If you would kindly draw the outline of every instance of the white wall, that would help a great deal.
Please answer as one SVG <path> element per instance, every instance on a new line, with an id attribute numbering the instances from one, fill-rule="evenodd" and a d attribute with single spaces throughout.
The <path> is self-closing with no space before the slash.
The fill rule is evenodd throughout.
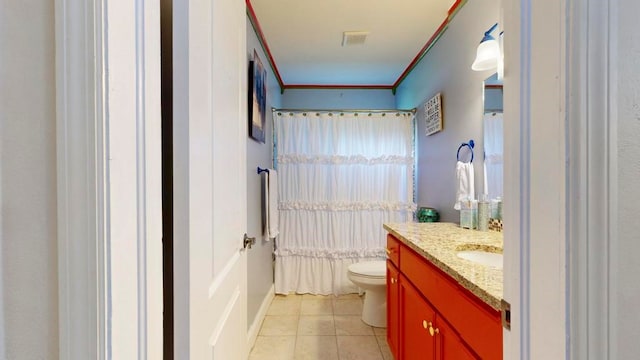
<path id="1" fill-rule="evenodd" d="M 424 124 L 418 121 L 418 134 L 417 205 L 435 207 L 440 213 L 442 221 L 459 222 L 459 214 L 453 207 L 456 192 L 455 183 L 455 172 L 456 152 L 460 144 L 472 139 L 476 142 L 475 155 L 475 189 L 477 194 L 483 184 L 481 156 L 483 139 L 482 121 L 483 107 L 482 99 L 483 89 L 483 80 L 490 76 L 492 72 L 476 72 L 471 70 L 471 64 L 475 58 L 477 46 L 484 32 L 498 21 L 500 0 L 468 1 L 456 15 L 443 35 L 398 88 L 396 98 L 397 108 L 412 108 L 420 106 L 427 99 L 440 92 L 442 96 L 443 112 L 443 131 L 427 137 L 424 133 Z"/>
<path id="2" fill-rule="evenodd" d="M 395 109 L 395 98 L 391 90 L 346 89 L 290 89 L 285 91 L 282 97 L 282 107 L 290 109 L 390 109 Z"/>
<path id="3" fill-rule="evenodd" d="M 55 119 L 54 2 L 45 0 L 5 1 L 0 3 L 0 96 L 0 345 L 0 359 L 56 359 L 58 355 L 58 297 L 56 219 L 56 124 Z"/>
<path id="4" fill-rule="evenodd" d="M 612 67 L 617 69 L 617 87 L 612 90 L 617 93 L 613 111 L 618 113 L 617 146 L 618 151 L 617 198 L 618 228 L 617 226 L 618 237 L 612 245 L 612 274 L 616 279 L 610 295 L 613 299 L 612 307 L 617 310 L 613 318 L 611 345 L 618 359 L 637 358 L 640 353 L 639 331 L 640 313 L 637 306 L 640 295 L 640 283 L 637 278 L 640 273 L 640 261 L 636 258 L 640 252 L 640 223 L 638 219 L 640 212 L 640 187 L 637 182 L 640 174 L 640 34 L 637 30 L 637 15 L 640 11 L 640 4 L 636 1 L 618 1 L 620 5 L 616 27 L 618 56 Z"/>
<path id="5" fill-rule="evenodd" d="M 263 175 L 258 175 L 256 170 L 258 166 L 262 168 L 271 168 L 273 163 L 272 113 L 271 107 L 281 107 L 281 95 L 278 83 L 263 51 L 249 19 L 247 19 L 247 59 L 253 59 L 254 49 L 258 52 L 259 57 L 267 71 L 267 87 L 265 139 L 265 143 L 260 143 L 247 136 L 247 232 L 250 237 L 256 237 L 256 243 L 247 253 L 248 268 L 247 327 L 249 328 L 258 320 L 255 326 L 260 326 L 261 319 L 256 319 L 261 305 L 268 295 L 273 283 L 273 265 L 272 256 L 274 242 L 264 238 L 262 228 L 262 211 L 261 204 Z"/>

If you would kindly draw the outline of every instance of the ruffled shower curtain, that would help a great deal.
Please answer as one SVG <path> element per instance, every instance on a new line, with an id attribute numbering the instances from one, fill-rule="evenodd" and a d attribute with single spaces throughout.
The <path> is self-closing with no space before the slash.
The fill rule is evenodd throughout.
<path id="1" fill-rule="evenodd" d="M 503 197 L 503 168 L 504 164 L 503 155 L 503 113 L 499 112 L 493 112 L 489 113 L 485 113 L 483 121 L 485 134 L 484 137 L 484 148 L 485 156 L 484 163 L 486 172 L 485 177 L 486 191 L 490 199 L 494 199 L 497 197 Z"/>
<path id="2" fill-rule="evenodd" d="M 275 293 L 345 294 L 358 290 L 347 278 L 347 268 L 351 263 L 385 258 L 386 235 L 382 223 L 410 221 L 417 206 L 413 202 L 414 161 L 413 148 L 413 114 L 409 112 L 358 113 L 354 112 L 274 112 L 276 153 L 279 183 L 280 234 L 276 241 L 275 260 Z"/>

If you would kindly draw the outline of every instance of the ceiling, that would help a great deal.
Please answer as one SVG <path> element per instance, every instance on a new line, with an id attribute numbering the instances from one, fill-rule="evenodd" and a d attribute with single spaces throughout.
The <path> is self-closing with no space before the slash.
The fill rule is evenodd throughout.
<path id="1" fill-rule="evenodd" d="M 464 1 L 457 0 L 247 0 L 248 12 L 258 35 L 272 58 L 272 62 L 282 88 L 311 87 L 370 87 L 395 88 L 444 29 L 451 16 Z M 369 31 L 364 44 L 342 46 L 344 31 Z"/>

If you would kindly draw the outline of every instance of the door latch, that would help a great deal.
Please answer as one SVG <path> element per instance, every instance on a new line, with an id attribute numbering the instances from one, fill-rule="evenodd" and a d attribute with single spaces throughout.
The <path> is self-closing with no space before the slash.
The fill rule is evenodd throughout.
<path id="1" fill-rule="evenodd" d="M 256 241 L 255 237 L 248 237 L 248 236 L 245 232 L 243 240 L 243 246 L 245 249 L 247 248 L 251 249 L 252 245 L 254 245 Z"/>
<path id="2" fill-rule="evenodd" d="M 505 329 L 510 330 L 511 328 L 511 307 L 509 303 L 503 299 L 501 301 L 501 311 L 502 325 Z"/>

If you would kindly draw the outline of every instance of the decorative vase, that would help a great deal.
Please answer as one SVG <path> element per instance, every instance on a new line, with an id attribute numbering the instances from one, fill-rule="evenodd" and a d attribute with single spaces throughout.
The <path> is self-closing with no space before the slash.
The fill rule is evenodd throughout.
<path id="1" fill-rule="evenodd" d="M 425 222 L 438 222 L 439 220 L 439 214 L 437 210 L 433 208 L 427 207 L 420 207 L 416 213 L 417 220 L 422 223 Z"/>

